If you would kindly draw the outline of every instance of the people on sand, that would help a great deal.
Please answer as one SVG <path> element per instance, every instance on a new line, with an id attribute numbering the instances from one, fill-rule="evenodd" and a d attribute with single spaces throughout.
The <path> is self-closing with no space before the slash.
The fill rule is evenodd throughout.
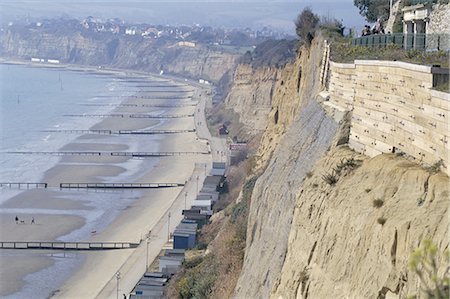
<path id="1" fill-rule="evenodd" d="M 16 214 L 15 219 L 16 224 L 18 224 L 19 220 L 18 216 Z"/>
<path id="2" fill-rule="evenodd" d="M 35 224 L 35 220 L 34 217 L 32 217 L 31 222 L 31 224 Z"/>

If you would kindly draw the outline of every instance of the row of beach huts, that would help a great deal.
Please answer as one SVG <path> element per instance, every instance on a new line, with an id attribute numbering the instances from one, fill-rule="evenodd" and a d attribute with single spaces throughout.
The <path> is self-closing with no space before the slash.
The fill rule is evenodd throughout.
<path id="1" fill-rule="evenodd" d="M 213 206 L 219 199 L 219 194 L 223 188 L 226 177 L 226 162 L 213 162 L 212 168 L 209 175 L 205 179 L 202 187 L 198 193 L 191 207 L 182 211 L 184 218 L 175 229 L 172 235 L 172 248 L 163 250 L 163 255 L 158 257 L 159 268 L 157 272 L 146 272 L 139 281 L 130 295 L 129 299 L 155 299 L 164 298 L 166 294 L 166 287 L 171 277 L 179 271 L 185 259 L 185 251 L 197 247 L 197 233 L 202 226 L 206 224 L 213 213 Z"/>

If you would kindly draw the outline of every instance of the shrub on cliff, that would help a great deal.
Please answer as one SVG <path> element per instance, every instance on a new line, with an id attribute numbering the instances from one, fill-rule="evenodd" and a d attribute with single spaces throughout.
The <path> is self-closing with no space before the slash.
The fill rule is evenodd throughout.
<path id="1" fill-rule="evenodd" d="M 319 17 L 315 14 L 312 11 L 308 6 L 297 16 L 295 23 L 296 29 L 296 34 L 301 38 L 299 39 L 304 42 L 309 46 L 314 36 L 314 32 L 315 32 L 318 26 L 319 22 Z"/>
<path id="2" fill-rule="evenodd" d="M 240 58 L 239 63 L 246 64 L 250 64 L 254 69 L 262 67 L 272 66 L 279 67 L 283 67 L 287 63 L 295 59 L 296 54 L 296 50 L 297 40 L 267 40 L 256 46 L 256 47 L 252 52 L 248 51 Z"/>

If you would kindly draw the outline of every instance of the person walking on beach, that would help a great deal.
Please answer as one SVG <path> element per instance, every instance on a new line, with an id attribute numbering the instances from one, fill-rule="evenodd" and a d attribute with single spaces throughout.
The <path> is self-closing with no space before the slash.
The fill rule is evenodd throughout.
<path id="1" fill-rule="evenodd" d="M 34 216 L 33 218 L 32 216 L 31 224 L 35 224 Z"/>
<path id="2" fill-rule="evenodd" d="M 16 214 L 15 219 L 16 224 L 18 224 L 19 220 L 18 216 Z"/>

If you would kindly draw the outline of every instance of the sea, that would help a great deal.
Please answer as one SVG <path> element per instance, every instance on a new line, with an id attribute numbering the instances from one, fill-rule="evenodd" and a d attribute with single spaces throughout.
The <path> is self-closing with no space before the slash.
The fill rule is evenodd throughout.
<path id="1" fill-rule="evenodd" d="M 58 132 L 47 132 L 53 130 L 87 129 L 102 120 L 97 118 L 81 117 L 68 117 L 69 114 L 107 114 L 126 97 L 132 95 L 139 89 L 136 81 L 131 82 L 119 77 L 54 68 L 45 68 L 22 65 L 0 64 L 0 183 L 9 182 L 41 182 L 44 176 L 44 172 L 59 163 L 61 158 L 57 156 L 39 155 L 17 155 L 9 152 L 42 152 L 57 151 L 66 144 L 75 142 L 82 134 L 66 134 Z M 38 214 L 76 215 L 84 218 L 86 223 L 83 227 L 57 239 L 63 241 L 76 241 L 88 239 L 92 231 L 100 231 L 108 226 L 126 206 L 141 196 L 140 191 L 130 191 L 113 193 L 97 192 L 79 192 L 61 191 L 61 198 L 81 201 L 89 205 L 89 209 L 78 210 L 28 209 L 1 208 L 1 204 L 14 198 L 21 191 L 7 188 L 0 188 L 0 213 L 9 215 Z M 1 298 L 46 298 L 64 282 L 81 264 L 84 258 L 83 254 L 31 253 L 37 256 L 41 255 L 52 258 L 54 264 L 48 268 L 27 275 L 22 279 L 26 282 L 20 291 Z M 156 159 L 132 160 L 117 165 L 127 170 L 116 177 L 103 178 L 105 182 L 123 182 L 132 181 L 141 176 L 157 163 Z M 102 139 L 102 143 L 108 142 L 129 145 L 129 150 L 158 151 L 158 136 L 150 136 L 146 138 L 139 138 L 121 135 L 114 138 Z M 13 259 L 29 253 L 25 251 L 1 250 L 0 256 Z M 160 126 L 161 122 L 146 129 L 154 128 Z M 88 141 L 95 142 L 95 138 Z"/>

